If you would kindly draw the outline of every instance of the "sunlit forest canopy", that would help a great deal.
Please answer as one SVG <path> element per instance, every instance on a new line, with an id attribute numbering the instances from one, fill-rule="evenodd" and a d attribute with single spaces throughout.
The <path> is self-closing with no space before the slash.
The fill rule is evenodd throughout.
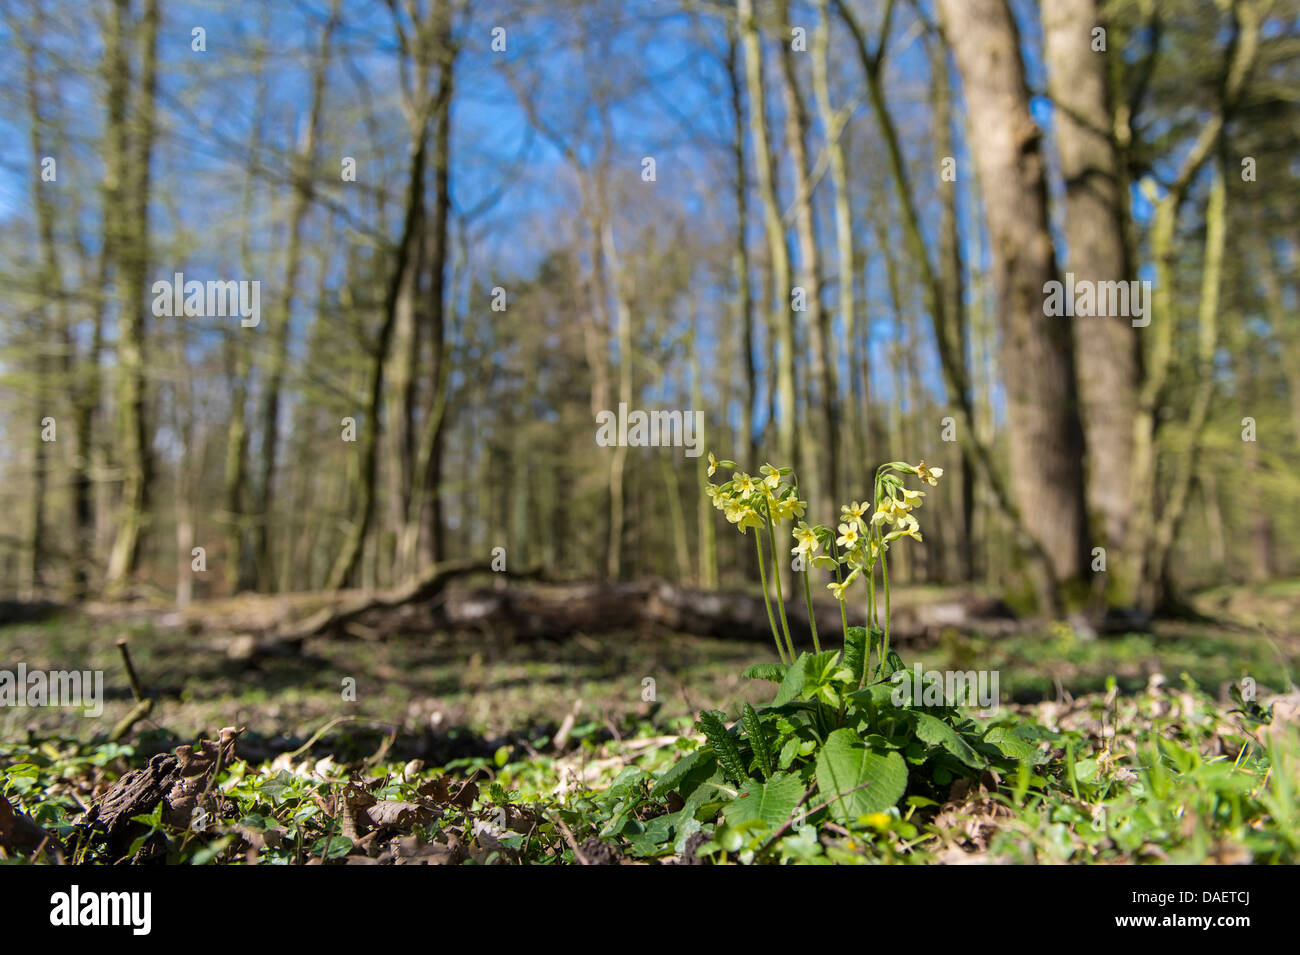
<path id="1" fill-rule="evenodd" d="M 441 561 L 506 555 L 510 567 L 570 579 L 659 577 L 703 588 L 752 584 L 751 540 L 727 534 L 704 490 L 709 450 L 755 474 L 764 460 L 795 467 L 812 519 L 832 524 L 841 503 L 867 498 L 879 463 L 926 460 L 949 474 L 924 540 L 892 569 L 898 583 L 975 582 L 1040 608 L 1093 598 L 1147 608 L 1205 583 L 1295 575 L 1300 424 L 1296 4 L 1288 0 L 1015 1 L 995 23 L 960 2 L 621 0 L 199 3 L 3 1 L 0 89 L 0 427 L 4 443 L 0 588 L 10 595 L 173 593 L 178 597 L 398 585 Z M 702 414 L 698 447 L 601 444 L 597 422 L 620 408 Z M 1126 314 L 1087 316 L 1075 283 L 1125 283 Z M 1071 312 L 1053 316 L 1046 284 L 1060 281 Z M 989 32 L 1007 68 L 985 71 Z"/>

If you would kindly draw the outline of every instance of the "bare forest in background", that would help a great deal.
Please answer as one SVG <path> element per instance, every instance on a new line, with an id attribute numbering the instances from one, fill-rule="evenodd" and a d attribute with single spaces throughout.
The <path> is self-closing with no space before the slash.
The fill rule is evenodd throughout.
<path id="1" fill-rule="evenodd" d="M 694 589 L 756 587 L 750 540 L 730 533 L 704 492 L 710 451 L 754 473 L 764 461 L 795 467 L 811 520 L 832 523 L 840 504 L 867 498 L 877 465 L 900 459 L 944 468 L 945 483 L 929 497 L 925 543 L 903 551 L 890 571 L 898 584 L 972 584 L 1024 610 L 1168 610 L 1199 586 L 1296 576 L 1300 533 L 1300 5 L 1293 0 L 446 0 L 222 2 L 0 0 L 0 507 L 0 599 L 198 598 L 410 585 L 440 566 L 480 565 L 563 580 L 665 580 Z M 600 443 L 601 413 L 677 411 L 704 424 L 695 447 Z M 1133 293 L 1122 315 L 1052 314 L 1050 283 L 1125 290 Z"/>

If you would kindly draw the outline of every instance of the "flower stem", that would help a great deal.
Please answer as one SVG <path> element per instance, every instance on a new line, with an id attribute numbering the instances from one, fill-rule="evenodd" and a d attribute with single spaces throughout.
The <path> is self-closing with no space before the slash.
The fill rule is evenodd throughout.
<path id="1" fill-rule="evenodd" d="M 838 553 L 838 547 L 832 534 L 830 543 L 835 569 L 836 582 L 842 585 L 842 571 L 839 560 Z M 847 631 L 848 627 L 845 601 L 841 595 L 839 602 L 842 623 L 843 639 L 845 645 L 847 645 Z"/>
<path id="2" fill-rule="evenodd" d="M 809 580 L 809 572 L 805 569 L 802 573 L 805 596 L 812 639 L 815 653 L 820 653 L 821 651 L 815 617 L 811 599 L 811 588 Z"/>
<path id="3" fill-rule="evenodd" d="M 755 538 L 760 576 L 763 590 L 764 604 L 777 648 L 780 661 L 787 664 L 791 662 L 786 656 L 771 608 L 765 568 L 765 564 L 760 535 L 756 533 Z"/>
<path id="4" fill-rule="evenodd" d="M 791 662 L 796 657 L 786 615 L 779 568 L 777 564 L 777 550 L 772 519 L 768 510 L 766 518 L 769 540 L 773 554 L 773 574 L 777 604 L 783 632 L 788 646 Z"/>
<path id="5" fill-rule="evenodd" d="M 890 591 L 887 568 L 887 560 L 883 547 L 880 556 L 885 603 L 885 618 L 884 633 L 882 645 L 882 657 L 881 661 L 883 673 L 888 654 L 890 641 L 890 621 L 891 617 L 890 604 Z"/>

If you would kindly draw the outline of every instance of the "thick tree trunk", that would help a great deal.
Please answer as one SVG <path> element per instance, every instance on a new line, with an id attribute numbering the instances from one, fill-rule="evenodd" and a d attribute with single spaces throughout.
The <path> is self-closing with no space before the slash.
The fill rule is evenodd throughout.
<path id="1" fill-rule="evenodd" d="M 866 37 L 844 0 L 835 0 L 836 8 L 852 36 L 865 77 L 872 109 L 880 128 L 901 213 L 907 254 L 920 269 L 925 306 L 930 314 L 945 385 L 954 404 L 965 457 L 973 461 L 983 482 L 988 486 L 1001 514 L 1010 524 L 1019 551 L 1027 557 L 1040 600 L 1048 607 L 1059 602 L 1050 558 L 1040 539 L 1030 533 L 1020 505 L 994 459 L 991 435 L 976 427 L 975 412 L 969 398 L 965 360 L 951 334 L 943 286 L 938 273 L 930 262 L 918 212 L 893 115 L 885 98 L 881 73 L 886 29 L 874 53 L 868 47 Z"/>
<path id="2" fill-rule="evenodd" d="M 1048 217 L 1044 167 L 1039 148 L 1040 132 L 1031 117 L 1018 31 L 1006 0 L 940 0 L 939 9 L 962 76 L 972 127 L 971 147 L 984 195 L 1002 328 L 1001 361 L 1006 391 L 1013 489 L 1028 531 L 1047 553 L 1058 584 L 1087 577 L 1089 556 L 1083 477 L 1083 437 L 1078 411 L 1070 331 L 1063 321 L 1044 316 L 1044 289 L 1057 275 Z"/>
<path id="3" fill-rule="evenodd" d="M 1103 22 L 1097 0 L 1043 0 L 1042 15 L 1049 88 L 1054 104 L 1055 135 L 1066 192 L 1066 236 L 1069 248 L 1067 267 L 1079 282 L 1123 282 L 1133 278 L 1126 237 L 1127 185 L 1113 137 L 1111 103 L 1107 83 L 1107 54 L 1092 50 L 1091 30 Z M 1135 595 L 1130 562 L 1124 558 L 1133 510 L 1131 475 L 1140 357 L 1137 334 L 1130 315 L 1074 319 L 1073 326 L 1079 391 L 1087 450 L 1087 497 L 1095 540 L 1108 550 L 1106 589 L 1109 603 L 1122 606 L 1131 603 Z"/>

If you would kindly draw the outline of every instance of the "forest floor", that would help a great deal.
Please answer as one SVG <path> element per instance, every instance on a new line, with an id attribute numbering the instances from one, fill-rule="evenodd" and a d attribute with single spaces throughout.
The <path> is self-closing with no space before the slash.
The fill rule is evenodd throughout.
<path id="1" fill-rule="evenodd" d="M 758 707 L 772 699 L 772 686 L 740 677 L 746 666 L 771 659 L 771 645 L 652 632 L 626 632 L 518 642 L 483 634 L 422 634 L 312 639 L 299 655 L 251 659 L 227 652 L 233 637 L 194 631 L 173 621 L 60 612 L 44 620 L 0 627 L 0 656 L 31 671 L 74 667 L 104 671 L 104 713 L 94 720 L 73 709 L 4 707 L 0 719 L 0 856 L 25 856 L 6 843 L 6 802 L 64 842 L 79 840 L 79 813 L 100 800 L 127 770 L 226 727 L 241 728 L 236 759 L 221 772 L 215 822 L 201 838 L 183 837 L 153 810 L 143 835 L 115 851 L 189 862 L 259 861 L 693 861 L 745 857 L 693 834 L 699 826 L 649 836 L 654 819 L 680 809 L 680 796 L 653 804 L 655 777 L 697 746 L 696 714 L 714 708 L 735 720 L 743 701 Z M 1043 728 L 1044 753 L 1020 779 L 956 780 L 944 799 L 914 798 L 868 835 L 829 824 L 813 842 L 790 840 L 776 861 L 1295 861 L 1300 855 L 1300 759 L 1277 771 L 1278 753 L 1255 744 L 1296 718 L 1295 673 L 1300 661 L 1300 580 L 1255 588 L 1226 587 L 1195 595 L 1199 620 L 1160 621 L 1148 632 L 1085 639 L 1065 624 L 995 637 L 950 630 L 900 648 L 910 667 L 997 671 L 1003 703 L 994 722 Z M 154 708 L 119 745 L 104 740 L 134 704 L 115 641 L 126 636 L 135 668 Z M 1249 676 L 1263 705 L 1280 697 L 1272 727 L 1234 711 L 1228 689 Z M 398 817 L 379 819 L 375 804 L 398 804 Z M 115 862 L 102 844 L 83 858 Z M 1153 777 L 1152 746 L 1169 776 Z M 1290 816 L 1271 805 L 1289 798 Z"/>

